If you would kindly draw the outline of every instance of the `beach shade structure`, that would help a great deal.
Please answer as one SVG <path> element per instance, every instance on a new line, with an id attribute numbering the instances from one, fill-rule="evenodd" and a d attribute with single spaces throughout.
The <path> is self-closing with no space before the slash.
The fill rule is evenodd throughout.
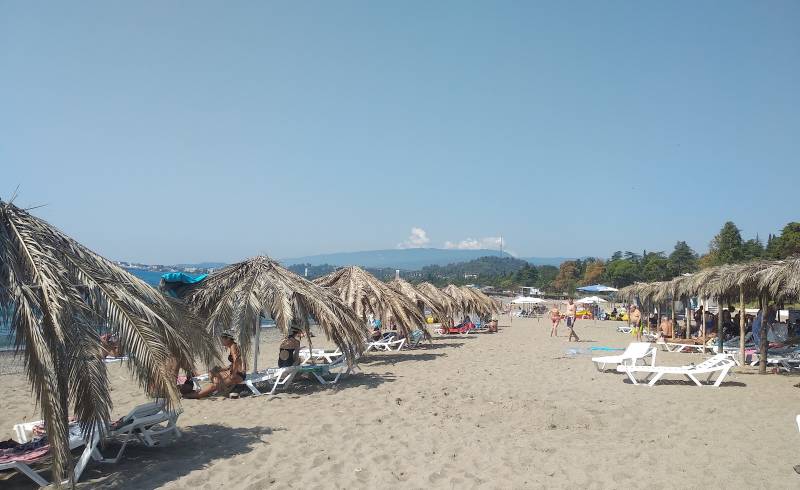
<path id="1" fill-rule="evenodd" d="M 377 279 L 371 274 L 356 266 L 348 266 L 337 270 L 325 276 L 315 279 L 314 283 L 329 290 L 341 299 L 343 303 L 350 307 L 365 327 L 370 314 L 380 319 L 383 325 L 388 326 L 395 323 L 401 335 L 407 337 L 414 329 L 421 329 L 426 337 L 430 337 L 425 326 L 424 315 L 413 301 L 387 284 Z"/>
<path id="2" fill-rule="evenodd" d="M 105 325 L 118 339 L 128 358 L 127 363 L 140 386 L 151 396 L 164 399 L 167 408 L 175 408 L 180 401 L 174 376 L 164 367 L 177 361 L 181 367 L 189 367 L 193 357 L 188 333 L 195 330 L 184 322 L 172 301 L 136 277 L 72 239 L 48 223 L 13 204 L 0 201 L 0 305 L 13 311 L 10 321 L 16 355 L 22 355 L 34 398 L 46 426 L 52 456 L 54 480 L 61 481 L 72 465 L 67 420 L 71 413 L 79 423 L 85 438 L 95 437 L 96 428 L 109 426 L 112 406 L 109 384 L 97 325 Z"/>
<path id="3" fill-rule="evenodd" d="M 585 286 L 577 288 L 578 292 L 579 291 L 590 293 L 606 293 L 617 292 L 618 289 L 608 286 L 600 284 L 594 284 L 596 285 Z"/>
<path id="4" fill-rule="evenodd" d="M 461 289 L 464 290 L 466 294 L 474 298 L 474 300 L 484 308 L 485 313 L 477 312 L 483 316 L 490 316 L 491 314 L 500 312 L 500 304 L 478 289 L 470 286 L 462 286 Z"/>
<path id="5" fill-rule="evenodd" d="M 183 298 L 193 289 L 197 287 L 208 275 L 204 274 L 194 277 L 182 272 L 170 272 L 162 275 L 159 284 L 159 289 L 165 294 L 175 298 Z"/>
<path id="6" fill-rule="evenodd" d="M 429 282 L 422 282 L 415 287 L 422 293 L 435 300 L 438 304 L 441 310 L 444 312 L 444 316 L 440 317 L 440 321 L 444 319 L 444 317 L 453 313 L 458 307 L 455 300 L 450 296 Z"/>
<path id="7" fill-rule="evenodd" d="M 605 300 L 599 297 L 595 296 L 590 296 L 588 297 L 582 298 L 576 301 L 574 301 L 578 304 L 594 304 L 607 303 L 607 300 Z"/>
<path id="8" fill-rule="evenodd" d="M 396 278 L 388 283 L 393 288 L 417 304 L 424 316 L 424 308 L 429 308 L 435 317 L 441 318 L 447 314 L 447 305 L 442 303 L 438 298 L 430 296 L 426 293 L 416 288 L 410 283 L 400 278 Z"/>
<path id="9" fill-rule="evenodd" d="M 286 333 L 294 325 L 309 333 L 309 319 L 315 320 L 329 339 L 333 341 L 350 362 L 363 351 L 363 340 L 367 332 L 366 326 L 352 310 L 333 293 L 295 274 L 268 257 L 259 256 L 227 266 L 212 273 L 187 295 L 185 302 L 206 319 L 205 328 L 208 333 L 217 336 L 226 330 L 234 332 L 242 349 L 248 354 L 253 339 L 255 338 L 253 372 L 257 371 L 257 364 L 261 317 L 271 317 L 279 329 Z"/>
<path id="10" fill-rule="evenodd" d="M 546 303 L 546 300 L 536 297 L 528 297 L 520 296 L 515 298 L 510 302 L 513 304 L 541 304 Z"/>
<path id="11" fill-rule="evenodd" d="M 444 288 L 444 292 L 448 295 L 453 298 L 455 308 L 451 313 L 461 312 L 462 313 L 474 313 L 481 317 L 488 316 L 499 310 L 497 303 L 473 288 L 465 287 L 467 286 L 459 287 L 451 284 Z"/>

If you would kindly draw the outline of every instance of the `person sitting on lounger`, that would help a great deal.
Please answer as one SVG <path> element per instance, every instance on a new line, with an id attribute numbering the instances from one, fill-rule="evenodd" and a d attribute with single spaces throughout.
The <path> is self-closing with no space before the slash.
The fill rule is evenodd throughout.
<path id="1" fill-rule="evenodd" d="M 117 338 L 109 333 L 107 333 L 100 336 L 100 340 L 103 353 L 103 357 L 117 358 L 122 357 L 121 347 Z"/>
<path id="2" fill-rule="evenodd" d="M 298 326 L 293 326 L 290 330 L 289 334 L 285 340 L 281 344 L 279 349 L 278 366 L 279 368 L 294 366 L 300 364 L 300 359 L 299 352 L 301 344 L 300 339 L 302 335 L 302 331 Z"/>
<path id="3" fill-rule="evenodd" d="M 228 360 L 230 364 L 228 368 L 223 368 L 216 366 L 209 371 L 211 384 L 200 390 L 195 392 L 188 393 L 183 397 L 193 399 L 198 399 L 207 397 L 218 391 L 224 391 L 238 384 L 243 383 L 246 377 L 246 366 L 238 345 L 235 341 L 233 335 L 227 332 L 223 332 L 220 336 L 221 343 L 228 349 Z"/>

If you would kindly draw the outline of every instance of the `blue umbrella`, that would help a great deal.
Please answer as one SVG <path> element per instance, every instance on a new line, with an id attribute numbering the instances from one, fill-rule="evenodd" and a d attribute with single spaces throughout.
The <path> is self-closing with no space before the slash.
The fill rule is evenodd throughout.
<path id="1" fill-rule="evenodd" d="M 618 289 L 600 284 L 586 286 L 577 288 L 577 290 L 585 292 L 595 293 L 614 292 L 618 291 Z"/>

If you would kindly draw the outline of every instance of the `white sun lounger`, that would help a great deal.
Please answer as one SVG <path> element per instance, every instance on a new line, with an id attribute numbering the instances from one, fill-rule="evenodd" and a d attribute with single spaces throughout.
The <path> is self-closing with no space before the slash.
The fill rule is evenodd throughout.
<path id="1" fill-rule="evenodd" d="M 670 352 L 698 352 L 702 353 L 709 348 L 700 344 L 688 344 L 673 342 L 667 342 L 660 339 L 655 343 L 659 346 L 665 351 Z"/>
<path id="2" fill-rule="evenodd" d="M 644 381 L 649 381 L 648 385 L 653 386 L 666 374 L 676 374 L 685 376 L 699 386 L 704 386 L 696 377 L 698 375 L 708 374 L 707 381 L 709 383 L 714 373 L 719 373 L 714 386 L 719 387 L 729 371 L 735 364 L 728 354 L 718 354 L 704 361 L 697 365 L 677 366 L 639 366 L 620 364 L 617 367 L 617 371 L 626 373 L 633 384 L 640 384 L 634 375 L 636 373 L 648 373 Z"/>
<path id="3" fill-rule="evenodd" d="M 149 447 L 156 447 L 161 445 L 163 435 L 171 434 L 175 438 L 181 437 L 176 422 L 180 412 L 169 412 L 165 410 L 163 402 L 157 401 L 137 406 L 123 418 L 117 427 L 95 430 L 90 441 L 86 441 L 79 432 L 71 430 L 69 439 L 70 449 L 74 449 L 85 445 L 85 449 L 79 458 L 73 471 L 74 481 L 78 481 L 89 460 L 93 459 L 100 463 L 115 464 L 120 460 L 128 444 L 133 437 L 137 439 Z M 43 488 L 51 484 L 24 462 L 0 463 L 0 470 L 7 469 L 17 469 Z M 120 439 L 124 442 L 114 458 L 106 458 L 101 454 L 99 446 L 101 436 L 107 439 Z M 34 427 L 42 424 L 42 420 L 13 426 L 18 442 L 25 443 L 30 441 Z M 67 484 L 69 480 L 64 480 L 61 485 Z"/>
<path id="4" fill-rule="evenodd" d="M 616 328 L 618 332 L 626 334 L 630 334 L 632 331 L 632 327 L 629 325 L 620 325 Z"/>
<path id="5" fill-rule="evenodd" d="M 314 362 L 321 361 L 333 364 L 343 356 L 343 354 L 339 348 L 333 351 L 327 351 L 323 349 L 314 349 L 309 353 L 309 348 L 303 348 L 298 353 L 301 359 L 301 365 L 305 365 L 313 360 Z"/>
<path id="6" fill-rule="evenodd" d="M 75 465 L 73 472 L 74 481 L 78 482 L 89 460 L 97 449 L 100 439 L 99 431 L 96 430 L 88 445 L 76 426 L 70 430 L 69 445 L 70 449 L 73 450 L 81 446 L 85 446 L 84 450 Z M 29 465 L 39 462 L 37 461 L 15 461 L 0 463 L 0 470 L 8 470 L 13 469 L 26 476 L 41 487 L 46 487 L 51 484 Z M 22 424 L 18 424 L 14 426 L 14 430 L 17 434 L 17 442 L 25 443 L 30 441 L 27 439 L 20 439 L 19 435 L 30 431 L 33 427 L 42 423 L 41 421 Z M 69 478 L 61 482 L 61 486 L 69 484 Z M 45 454 L 42 459 L 48 456 Z"/>
<path id="7" fill-rule="evenodd" d="M 274 395 L 279 387 L 290 385 L 301 366 L 291 366 L 282 368 L 272 368 L 255 373 L 249 373 L 244 382 L 246 386 L 250 389 L 254 396 L 258 396 L 264 394 L 254 385 L 262 383 L 269 383 L 272 387 L 266 394 Z"/>
<path id="8" fill-rule="evenodd" d="M 640 359 L 643 363 L 645 358 L 650 356 L 650 366 L 655 365 L 657 348 L 651 347 L 651 343 L 641 342 L 634 342 L 629 344 L 623 353 L 619 355 L 593 357 L 592 361 L 595 365 L 598 371 L 603 371 L 608 364 L 625 364 L 636 365 Z"/>
<path id="9" fill-rule="evenodd" d="M 364 352 L 368 352 L 372 350 L 379 351 L 400 351 L 403 347 L 405 345 L 406 339 L 399 339 L 401 340 L 384 341 L 380 341 L 368 342 Z"/>
<path id="10" fill-rule="evenodd" d="M 123 356 L 121 357 L 106 357 L 103 359 L 104 363 L 110 364 L 113 363 L 126 361 L 130 360 L 128 356 Z"/>

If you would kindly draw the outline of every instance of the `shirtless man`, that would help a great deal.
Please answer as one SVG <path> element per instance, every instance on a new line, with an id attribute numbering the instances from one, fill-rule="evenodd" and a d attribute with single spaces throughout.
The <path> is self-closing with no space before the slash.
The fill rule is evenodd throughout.
<path id="1" fill-rule="evenodd" d="M 567 306 L 566 319 L 566 323 L 567 327 L 570 331 L 568 341 L 571 341 L 574 335 L 575 341 L 580 341 L 579 336 L 575 333 L 574 329 L 576 318 L 576 306 L 573 302 L 573 298 L 569 298 Z"/>
<path id="2" fill-rule="evenodd" d="M 631 310 L 629 314 L 629 320 L 632 324 L 633 330 L 636 334 L 637 342 L 642 342 L 642 327 L 640 323 L 641 321 L 641 312 L 635 305 L 631 305 Z"/>

